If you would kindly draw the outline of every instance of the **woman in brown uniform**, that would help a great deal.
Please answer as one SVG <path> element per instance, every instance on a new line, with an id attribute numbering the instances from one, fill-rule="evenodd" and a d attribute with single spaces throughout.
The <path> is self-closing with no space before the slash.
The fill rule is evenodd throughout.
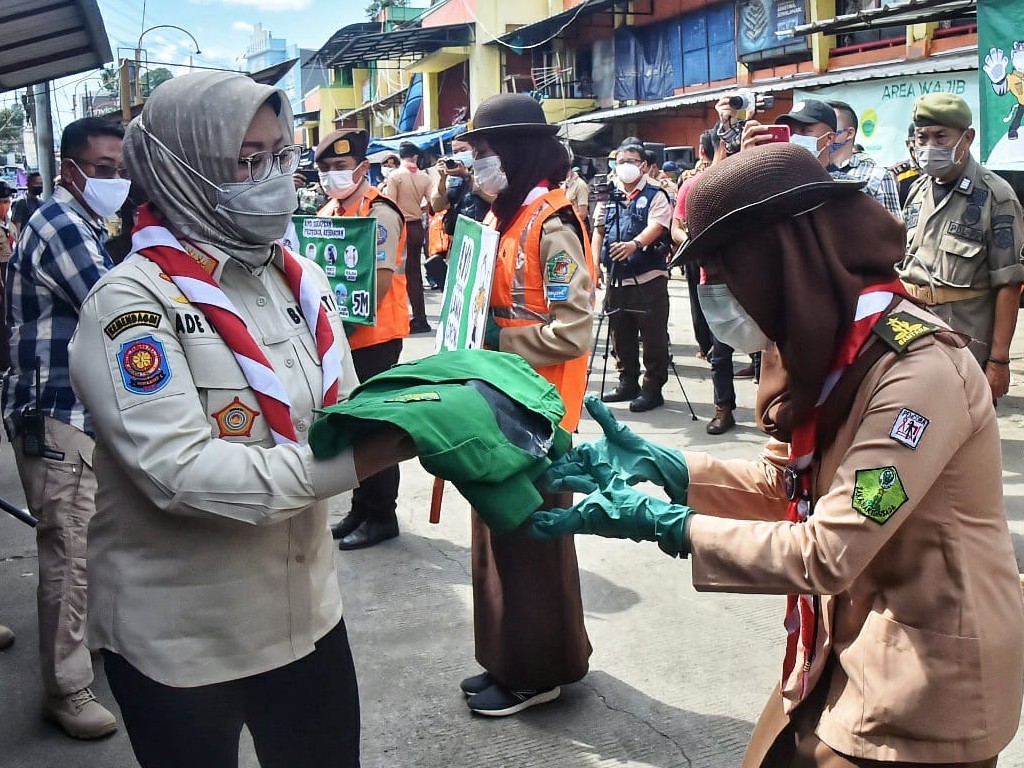
<path id="1" fill-rule="evenodd" d="M 702 301 L 715 336 L 748 353 L 772 341 L 758 394 L 759 425 L 774 438 L 756 461 L 721 461 L 703 453 L 687 453 L 689 491 L 670 493 L 675 504 L 634 491 L 627 485 L 642 479 L 660 481 L 673 452 L 654 448 L 590 404 L 606 427 L 604 440 L 580 447 L 554 469 L 555 487 L 594 491 L 574 508 L 536 513 L 534 527 L 544 535 L 583 531 L 655 541 L 669 554 L 691 556 L 693 583 L 698 590 L 789 595 L 785 620 L 787 640 L 780 681 L 754 731 L 743 766 L 826 766 L 833 768 L 926 765 L 990 768 L 1018 729 L 1024 676 L 1024 608 L 1003 504 L 999 434 L 988 382 L 960 336 L 903 295 L 893 267 L 903 252 L 903 228 L 855 182 L 833 181 L 811 155 L 790 144 L 744 151 L 707 171 L 687 202 L 691 253 L 723 282 Z"/>
<path id="2" fill-rule="evenodd" d="M 572 432 L 581 414 L 593 317 L 593 266 L 586 233 L 559 184 L 569 169 L 569 155 L 554 137 L 558 127 L 548 125 L 538 102 L 523 94 L 503 94 L 483 101 L 474 117 L 473 129 L 461 137 L 473 145 L 475 177 L 484 194 L 497 195 L 485 224 L 496 227 L 501 236 L 492 290 L 490 318 L 486 339 L 487 347 L 520 355 L 557 388 L 567 405 L 562 427 Z M 472 551 L 476 659 L 486 671 L 461 682 L 471 710 L 481 715 L 504 716 L 558 698 L 561 685 L 574 682 L 586 675 L 591 648 L 584 626 L 575 548 L 571 538 L 542 542 L 529 537 L 524 528 L 495 538 L 474 513 Z M 545 497 L 550 506 L 564 506 L 572 502 L 571 493 Z"/>

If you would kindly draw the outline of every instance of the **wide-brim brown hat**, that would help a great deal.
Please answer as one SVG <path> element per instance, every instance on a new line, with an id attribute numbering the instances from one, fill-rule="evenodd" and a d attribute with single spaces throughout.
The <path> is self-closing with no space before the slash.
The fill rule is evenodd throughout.
<path id="1" fill-rule="evenodd" d="M 740 152 L 713 166 L 701 174 L 686 199 L 686 219 L 689 239 L 676 255 L 675 261 L 686 261 L 715 255 L 720 250 L 727 254 L 729 244 L 783 220 L 808 211 L 834 198 L 859 192 L 866 182 L 833 179 L 812 154 L 802 147 L 786 143 L 772 143 Z"/>
<path id="2" fill-rule="evenodd" d="M 458 137 L 463 140 L 470 140 L 500 134 L 513 133 L 552 136 L 558 132 L 559 126 L 548 123 L 542 107 L 538 101 L 526 94 L 504 93 L 485 99 L 478 107 L 469 124 L 469 130 Z"/>

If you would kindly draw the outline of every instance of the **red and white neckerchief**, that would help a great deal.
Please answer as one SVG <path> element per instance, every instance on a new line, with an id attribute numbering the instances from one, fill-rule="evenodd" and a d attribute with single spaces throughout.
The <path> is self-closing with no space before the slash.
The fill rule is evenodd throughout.
<path id="1" fill-rule="evenodd" d="M 189 301 L 205 313 L 231 350 L 249 385 L 255 393 L 272 433 L 275 444 L 298 444 L 298 438 L 291 418 L 290 403 L 285 387 L 251 334 L 235 306 L 216 282 L 185 249 L 173 234 L 160 224 L 147 204 L 139 209 L 138 222 L 132 236 L 132 250 L 156 263 Z M 306 323 L 315 339 L 323 373 L 323 407 L 337 403 L 341 365 L 332 330 L 317 287 L 305 274 L 301 263 L 287 249 L 283 249 L 285 278 L 297 301 Z"/>
<path id="2" fill-rule="evenodd" d="M 821 407 L 845 372 L 857 357 L 877 321 L 882 317 L 895 295 L 906 296 L 905 290 L 897 279 L 888 283 L 866 287 L 859 295 L 853 326 L 838 348 L 814 409 L 807 419 L 793 430 L 787 473 L 787 488 L 790 498 L 787 520 L 793 523 L 804 523 L 811 514 L 812 494 L 810 467 L 815 454 L 818 419 Z M 784 626 L 788 634 L 782 676 L 781 689 L 784 697 L 798 704 L 809 692 L 810 674 L 815 657 L 819 604 L 817 595 L 788 595 Z M 800 665 L 795 679 L 794 672 Z"/>

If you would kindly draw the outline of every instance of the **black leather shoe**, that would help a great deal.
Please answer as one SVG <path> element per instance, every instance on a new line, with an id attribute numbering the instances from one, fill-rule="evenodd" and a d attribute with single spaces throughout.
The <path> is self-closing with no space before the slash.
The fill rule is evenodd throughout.
<path id="1" fill-rule="evenodd" d="M 630 402 L 629 409 L 632 412 L 645 412 L 664 405 L 664 399 L 662 395 L 658 393 L 641 390 L 640 394 Z"/>
<path id="2" fill-rule="evenodd" d="M 410 334 L 417 334 L 432 333 L 433 329 L 425 319 L 419 320 L 415 319 L 410 322 Z"/>
<path id="3" fill-rule="evenodd" d="M 732 410 L 716 406 L 716 414 L 709 422 L 706 428 L 707 433 L 713 435 L 719 435 L 724 433 L 735 427 L 735 421 Z"/>
<path id="4" fill-rule="evenodd" d="M 371 547 L 386 540 L 397 537 L 399 532 L 397 521 L 390 521 L 385 524 L 367 520 L 361 523 L 349 534 L 340 540 L 339 549 L 344 551 L 361 549 Z"/>
<path id="5" fill-rule="evenodd" d="M 601 397 L 602 402 L 608 403 L 625 402 L 632 401 L 639 395 L 640 391 L 638 386 L 627 386 L 620 384 L 610 392 Z"/>
<path id="6" fill-rule="evenodd" d="M 355 530 L 365 519 L 365 517 L 355 515 L 350 512 L 344 519 L 337 523 L 330 526 L 331 533 L 333 539 L 338 540 L 343 539 Z"/>

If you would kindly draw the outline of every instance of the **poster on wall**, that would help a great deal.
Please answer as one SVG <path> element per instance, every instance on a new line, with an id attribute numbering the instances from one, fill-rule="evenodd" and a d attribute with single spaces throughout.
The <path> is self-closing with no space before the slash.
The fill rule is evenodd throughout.
<path id="1" fill-rule="evenodd" d="M 1021 135 L 1021 127 L 1024 122 L 1024 5 L 1018 0 L 979 0 L 977 9 L 980 93 L 981 111 L 975 115 L 975 126 L 980 125 L 981 159 L 987 167 L 998 170 L 1024 170 L 1024 139 Z"/>
<path id="2" fill-rule="evenodd" d="M 958 71 L 853 82 L 812 90 L 793 89 L 793 104 L 803 99 L 839 100 L 849 103 L 858 116 L 859 127 L 856 141 L 878 164 L 890 166 L 907 159 L 908 153 L 905 145 L 914 101 L 921 95 L 934 92 L 955 93 L 967 102 L 976 118 L 979 113 L 978 95 L 979 75 L 977 71 Z M 972 152 L 978 157 L 978 141 L 972 143 Z"/>
<path id="3" fill-rule="evenodd" d="M 302 255 L 320 265 L 328 277 L 342 318 L 345 322 L 360 325 L 374 325 L 376 321 L 376 258 L 377 226 L 376 219 L 371 217 L 343 217 L 293 216 L 292 221 L 294 229 L 290 231 L 284 242 Z"/>
<path id="4" fill-rule="evenodd" d="M 778 33 L 790 30 L 805 23 L 807 18 L 805 0 L 741 0 L 736 6 L 736 44 L 738 57 L 759 53 L 794 44 L 794 37 L 779 37 Z"/>
<path id="5" fill-rule="evenodd" d="M 435 343 L 435 352 L 483 348 L 489 304 L 499 236 L 497 231 L 463 215 L 459 215 L 452 237 L 445 291 Z"/>

